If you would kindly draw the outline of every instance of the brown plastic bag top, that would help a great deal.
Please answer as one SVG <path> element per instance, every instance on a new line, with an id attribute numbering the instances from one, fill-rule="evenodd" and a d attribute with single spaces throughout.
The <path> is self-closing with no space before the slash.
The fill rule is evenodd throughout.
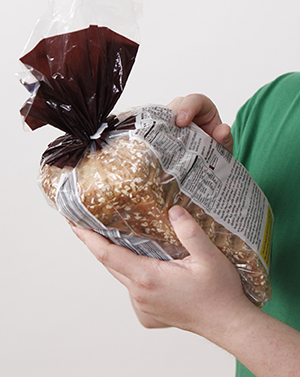
<path id="1" fill-rule="evenodd" d="M 35 48 L 25 55 L 20 60 L 38 81 L 37 90 L 32 84 L 24 83 L 28 90 L 33 92 L 32 97 L 28 100 L 20 111 L 25 121 L 32 130 L 48 124 L 68 133 L 51 144 L 46 154 L 48 158 L 47 164 L 54 164 L 61 167 L 68 161 L 70 166 L 75 166 L 83 151 L 90 142 L 90 137 L 95 134 L 101 125 L 107 121 L 108 116 L 122 93 L 135 60 L 138 49 L 138 44 L 105 27 L 92 25 L 87 28 L 77 31 L 46 38 L 40 41 Z M 111 128 L 115 123 L 107 122 Z"/>

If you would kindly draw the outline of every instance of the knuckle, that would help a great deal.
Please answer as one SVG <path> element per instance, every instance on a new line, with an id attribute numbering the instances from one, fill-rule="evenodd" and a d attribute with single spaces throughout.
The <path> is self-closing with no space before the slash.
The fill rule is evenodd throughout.
<path id="1" fill-rule="evenodd" d="M 154 289 L 155 285 L 153 279 L 151 277 L 147 276 L 144 276 L 140 277 L 135 281 L 135 285 L 139 288 L 143 290 L 147 290 L 148 291 Z"/>
<path id="2" fill-rule="evenodd" d="M 186 240 L 192 239 L 196 237 L 198 235 L 199 231 L 199 226 L 197 224 L 191 223 L 191 225 L 184 230 L 183 234 L 183 238 Z"/>
<path id="3" fill-rule="evenodd" d="M 137 292 L 134 294 L 131 292 L 132 297 L 134 304 L 135 309 L 142 313 L 146 313 L 148 305 L 148 301 L 146 296 L 144 294 L 138 293 Z"/>
<path id="4" fill-rule="evenodd" d="M 178 103 L 178 104 L 182 102 L 184 98 L 183 96 L 176 96 L 173 101 L 176 103 Z"/>
<path id="5" fill-rule="evenodd" d="M 203 95 L 198 93 L 191 93 L 185 96 L 187 97 L 184 98 L 191 99 L 202 99 Z"/>
<path id="6" fill-rule="evenodd" d="M 197 93 L 190 93 L 192 94 L 188 94 L 185 98 L 186 102 L 193 104 L 197 104 L 198 108 L 201 105 L 204 100 L 205 96 L 203 94 Z"/>
<path id="7" fill-rule="evenodd" d="M 175 111 L 177 111 L 184 98 L 185 97 L 178 96 L 176 97 L 170 102 L 168 106 L 174 110 Z"/>
<path id="8" fill-rule="evenodd" d="M 96 250 L 95 255 L 98 261 L 104 265 L 108 263 L 109 259 L 110 252 L 109 250 L 105 248 L 101 248 Z"/>
<path id="9" fill-rule="evenodd" d="M 145 303 L 145 299 L 143 295 L 136 293 L 135 294 L 131 293 L 132 295 L 133 301 L 134 299 L 135 306 L 138 310 L 143 312 L 143 304 Z"/>
<path id="10" fill-rule="evenodd" d="M 185 226 L 180 226 L 178 230 L 177 229 L 178 235 L 181 241 L 187 241 L 193 239 L 198 235 L 200 228 L 200 227 L 195 221 L 187 220 L 187 222 L 183 225 Z"/>

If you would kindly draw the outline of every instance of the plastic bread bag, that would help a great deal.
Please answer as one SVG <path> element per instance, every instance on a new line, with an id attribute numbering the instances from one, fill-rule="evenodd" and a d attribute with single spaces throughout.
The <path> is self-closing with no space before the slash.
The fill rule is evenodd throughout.
<path id="1" fill-rule="evenodd" d="M 168 260 L 187 257 L 188 253 L 180 243 L 168 219 L 168 209 L 177 203 L 188 210 L 213 242 L 235 266 L 239 272 L 245 293 L 257 306 L 262 306 L 271 299 L 271 288 L 269 276 L 273 215 L 267 199 L 244 167 L 220 145 L 193 123 L 184 129 L 175 126 L 175 111 L 160 105 L 148 105 L 133 108 L 118 114 L 112 114 L 115 104 L 124 88 L 138 49 L 137 43 L 107 28 L 92 25 L 87 28 L 44 38 L 21 59 L 36 79 L 35 91 L 20 111 L 31 130 L 49 124 L 66 132 L 50 144 L 42 156 L 39 182 L 48 201 L 72 224 L 93 230 L 138 254 Z"/>

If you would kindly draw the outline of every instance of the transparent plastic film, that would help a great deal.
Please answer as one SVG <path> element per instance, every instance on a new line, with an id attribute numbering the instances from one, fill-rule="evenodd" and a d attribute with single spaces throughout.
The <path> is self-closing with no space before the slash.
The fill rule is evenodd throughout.
<path id="1" fill-rule="evenodd" d="M 71 223 L 78 226 L 91 229 L 138 254 L 168 260 L 187 257 L 188 253 L 180 243 L 168 219 L 168 209 L 177 203 L 187 209 L 213 242 L 236 267 L 240 274 L 245 293 L 259 307 L 271 299 L 271 288 L 269 278 L 269 264 L 271 248 L 273 215 L 267 199 L 244 167 L 235 160 L 232 155 L 194 124 L 184 128 L 175 127 L 176 114 L 170 108 L 158 105 L 151 105 L 135 107 L 118 114 L 114 114 L 115 105 L 123 92 L 138 52 L 136 10 L 138 3 L 127 0 L 67 0 L 63 2 L 52 0 L 47 13 L 39 20 L 20 60 L 25 68 L 21 82 L 31 95 L 20 111 L 25 123 L 33 130 L 50 124 L 64 133 L 49 144 L 41 158 L 39 183 L 49 203 Z"/>
<path id="2" fill-rule="evenodd" d="M 105 0 L 68 0 L 61 2 L 54 0 L 50 2 L 48 12 L 37 23 L 20 60 L 24 69 L 19 75 L 20 81 L 30 93 L 30 97 L 21 109 L 21 114 L 26 124 L 33 130 L 43 126 L 49 124 L 79 139 L 85 143 L 99 128 L 113 108 L 123 91 L 138 50 L 138 29 L 133 2 L 129 0 L 109 2 Z"/>
<path id="3" fill-rule="evenodd" d="M 91 25 L 95 25 L 107 27 L 117 33 L 122 35 L 139 44 L 140 40 L 139 29 L 137 19 L 142 16 L 143 0 L 133 1 L 135 0 L 121 0 L 117 1 L 105 0 L 48 0 L 48 7 L 45 13 L 38 19 L 30 37 L 22 53 L 24 55 L 34 48 L 39 41 L 45 38 L 52 37 L 57 35 L 69 33 L 83 29 L 85 29 Z"/>
<path id="4" fill-rule="evenodd" d="M 125 245 L 140 254 L 168 259 L 184 258 L 188 253 L 179 242 L 168 219 L 168 209 L 177 203 L 187 209 L 217 247 L 235 266 L 240 273 L 245 293 L 256 305 L 261 306 L 272 298 L 268 267 L 260 254 L 267 225 L 267 218 L 261 221 L 260 227 L 253 228 L 257 233 L 256 244 L 251 244 L 251 240 L 247 239 L 247 232 L 237 232 L 231 224 L 237 224 L 231 219 L 218 217 L 217 214 L 224 211 L 229 204 L 220 200 L 219 195 L 224 196 L 223 188 L 228 196 L 235 194 L 236 204 L 244 203 L 244 208 L 239 208 L 235 212 L 241 222 L 248 222 L 252 212 L 268 212 L 269 204 L 260 190 L 261 201 L 251 202 L 252 192 L 239 190 L 241 198 L 235 193 L 237 176 L 235 172 L 237 163 L 232 156 L 200 129 L 192 124 L 185 129 L 175 127 L 175 114 L 172 110 L 162 106 L 152 105 L 133 109 L 117 116 L 121 121 L 115 125 L 115 129 L 106 135 L 105 144 L 99 149 L 96 143 L 90 145 L 72 172 L 72 195 L 65 192 L 70 208 L 74 202 L 73 194 L 78 200 L 102 226 L 92 228 L 119 244 Z M 77 219 L 71 218 L 78 226 L 90 227 L 83 223 L 84 211 L 75 209 Z M 253 180 L 247 171 L 238 163 L 238 170 L 242 169 L 247 178 L 243 183 L 250 187 Z M 60 212 L 68 219 L 68 211 L 56 200 L 56 204 Z M 140 246 L 137 250 L 130 242 L 131 239 Z M 45 179 L 41 178 L 43 188 L 46 192 Z M 137 240 L 145 243 L 144 248 Z M 212 144 L 215 150 L 208 150 Z M 49 185 L 49 194 L 53 186 Z M 254 209 L 258 204 L 260 209 Z"/>

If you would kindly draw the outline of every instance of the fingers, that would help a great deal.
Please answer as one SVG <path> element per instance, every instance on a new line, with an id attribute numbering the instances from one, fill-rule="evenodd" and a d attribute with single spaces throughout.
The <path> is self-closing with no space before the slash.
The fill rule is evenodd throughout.
<path id="1" fill-rule="evenodd" d="M 181 127 L 188 126 L 192 121 L 199 126 L 207 133 L 223 146 L 231 153 L 233 152 L 233 138 L 230 127 L 226 124 L 222 123 L 217 109 L 213 102 L 207 97 L 201 94 L 191 94 L 184 97 L 176 97 L 168 106 L 177 112 L 176 122 L 177 126 Z"/>
<path id="2" fill-rule="evenodd" d="M 108 272 L 122 284 L 126 287 L 128 288 L 130 284 L 130 280 L 125 276 L 118 272 L 110 268 L 107 268 Z"/>
<path id="3" fill-rule="evenodd" d="M 177 113 L 178 111 L 178 109 L 180 105 L 184 98 L 185 97 L 181 97 L 177 96 L 179 97 L 174 98 L 167 106 L 171 108 Z"/>
<path id="4" fill-rule="evenodd" d="M 186 126 L 193 121 L 198 125 L 202 127 L 211 124 L 215 126 L 221 123 L 220 117 L 216 107 L 210 99 L 204 95 L 200 94 L 191 94 L 184 97 L 178 97 L 173 100 L 168 106 L 178 113 L 177 114 L 176 122 L 177 126 L 182 127 Z M 209 130 L 205 132 L 209 132 Z"/>
<path id="5" fill-rule="evenodd" d="M 73 227 L 72 230 L 77 236 L 89 249 L 102 264 L 123 284 L 128 288 L 129 280 L 136 281 L 138 280 L 143 281 L 143 275 L 146 270 L 153 267 L 153 264 L 161 262 L 159 260 L 153 261 L 154 258 L 150 258 L 143 256 L 137 255 L 128 249 L 114 244 L 105 238 L 93 231 L 76 227 Z"/>
<path id="6" fill-rule="evenodd" d="M 175 205 L 169 211 L 169 218 L 175 231 L 177 236 L 181 242 L 183 246 L 187 249 L 193 259 L 205 261 L 205 259 L 210 259 L 214 254 L 219 254 L 219 250 L 214 246 L 200 226 L 197 224 L 193 218 L 186 210 L 179 206 Z"/>
<path id="7" fill-rule="evenodd" d="M 218 125 L 213 131 L 211 136 L 226 149 L 232 154 L 233 150 L 233 142 L 234 144 L 233 136 L 231 132 L 231 129 L 229 125 L 223 123 L 223 124 Z"/>
<path id="8" fill-rule="evenodd" d="M 129 289 L 134 284 L 145 287 L 151 285 L 151 276 L 157 276 L 157 273 L 162 270 L 162 264 L 168 262 L 163 262 L 157 259 L 140 256 L 125 248 L 114 244 L 109 241 L 95 232 L 89 230 L 78 228 L 72 228 L 75 234 L 81 239 L 100 262 L 123 284 Z M 190 255 L 192 260 L 196 260 L 204 262 L 220 252 L 212 243 L 202 229 L 187 211 L 181 207 L 176 205 L 169 210 L 169 218 L 176 233 L 183 246 L 186 248 Z M 176 268 L 176 263 L 168 266 L 171 268 Z"/>

